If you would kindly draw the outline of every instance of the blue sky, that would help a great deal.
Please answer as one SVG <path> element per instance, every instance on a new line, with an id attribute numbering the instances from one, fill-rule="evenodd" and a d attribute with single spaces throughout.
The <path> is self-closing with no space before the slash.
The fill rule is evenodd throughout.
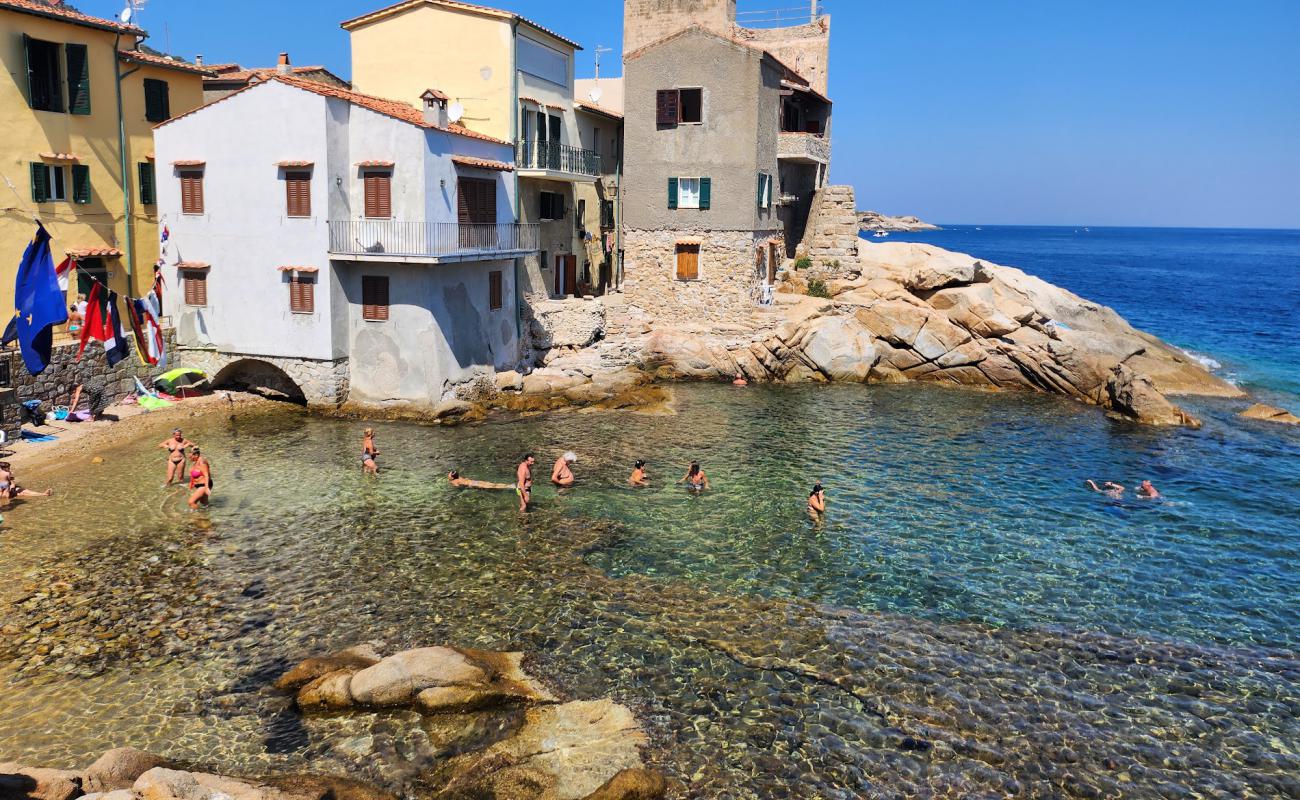
<path id="1" fill-rule="evenodd" d="M 940 223 L 1300 227 L 1300 0 L 1245 0 L 1231 3 L 1196 0 L 1095 0 L 1089 3 L 1024 0 L 914 0 L 893 3 L 824 0 L 833 20 L 831 94 L 835 101 L 833 181 L 856 185 L 860 206 L 893 213 L 914 213 Z M 220 0 L 151 0 L 139 21 L 152 33 L 151 44 L 185 56 L 269 66 L 281 50 L 289 50 L 296 64 L 323 63 L 346 77 L 349 63 L 347 36 L 336 23 L 385 4 L 385 0 Z M 501 0 L 497 5 L 519 12 L 584 44 L 578 75 L 591 75 L 596 44 L 621 49 L 622 0 Z M 804 0 L 740 0 L 741 11 L 806 6 Z M 78 0 L 86 12 L 110 16 L 120 10 L 122 0 Z M 606 57 L 603 74 L 619 73 L 618 52 Z"/>

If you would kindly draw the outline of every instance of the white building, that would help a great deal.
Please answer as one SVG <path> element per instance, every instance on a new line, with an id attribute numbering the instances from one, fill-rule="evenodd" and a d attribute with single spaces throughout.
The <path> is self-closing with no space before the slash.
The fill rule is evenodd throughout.
<path id="1" fill-rule="evenodd" d="M 427 91 L 422 109 L 280 74 L 159 126 L 155 133 L 159 212 L 170 233 L 165 255 L 166 311 L 174 320 L 181 363 L 217 372 L 217 382 L 246 382 L 278 388 L 314 403 L 354 402 L 432 407 L 447 397 L 455 386 L 517 361 L 519 327 L 515 261 L 538 251 L 537 226 L 516 225 L 512 144 L 449 123 L 444 95 Z"/>

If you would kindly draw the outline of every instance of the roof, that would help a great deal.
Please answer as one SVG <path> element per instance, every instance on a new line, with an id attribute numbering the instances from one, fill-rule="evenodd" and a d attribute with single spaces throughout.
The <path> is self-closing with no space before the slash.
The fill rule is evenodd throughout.
<path id="1" fill-rule="evenodd" d="M 42 0 L 0 0 L 0 9 L 6 9 L 67 22 L 73 24 L 119 33 L 130 34 L 147 38 L 147 32 L 136 26 L 109 19 L 90 16 L 65 5 L 52 5 Z"/>
<path id="2" fill-rule="evenodd" d="M 266 80 L 248 85 L 224 97 L 158 124 L 154 128 L 160 128 L 197 113 L 215 104 L 224 102 L 245 92 L 270 83 L 280 83 L 328 98 L 341 99 L 352 104 L 421 128 L 440 131 L 507 146 L 511 143 L 463 127 L 457 124 L 441 127 L 426 120 L 423 111 L 409 104 L 363 94 L 342 88 L 290 76 L 276 74 Z"/>
<path id="3" fill-rule="evenodd" d="M 99 246 L 101 247 L 77 248 L 69 248 L 65 254 L 75 259 L 100 257 L 101 258 L 121 258 L 122 252 L 118 249 L 114 247 Z"/>
<path id="4" fill-rule="evenodd" d="M 314 162 L 306 160 L 288 160 L 278 162 L 276 166 L 283 168 L 305 168 L 314 166 Z"/>
<path id="5" fill-rule="evenodd" d="M 574 104 L 578 109 L 602 115 L 619 120 L 624 120 L 624 114 L 588 101 L 579 101 L 575 100 Z"/>
<path id="6" fill-rule="evenodd" d="M 255 78 L 263 79 L 280 74 L 277 67 L 255 68 L 244 68 L 237 64 L 220 64 L 207 66 L 206 70 L 212 74 L 204 80 L 206 84 L 227 83 L 246 83 Z M 323 65 L 291 66 L 291 74 L 298 76 L 323 73 L 341 84 L 349 85 L 349 82 L 335 75 Z"/>
<path id="7" fill-rule="evenodd" d="M 465 156 L 453 156 L 451 160 L 456 164 L 463 166 L 482 169 L 506 172 L 514 172 L 514 166 L 509 163 L 487 159 Z"/>
<path id="8" fill-rule="evenodd" d="M 57 152 L 43 152 L 39 154 L 41 159 L 51 161 L 63 161 L 76 162 L 80 160 L 78 155 L 70 152 L 65 153 Z"/>
<path id="9" fill-rule="evenodd" d="M 137 50 L 118 50 L 118 58 L 123 61 L 182 71 L 204 76 L 209 76 L 213 74 L 210 70 L 171 56 L 155 54 Z"/>
<path id="10" fill-rule="evenodd" d="M 571 46 L 577 50 L 583 49 L 580 44 L 513 12 L 455 0 L 404 0 L 395 4 L 340 23 L 342 28 L 350 31 L 356 28 L 423 5 L 434 5 L 522 23 Z"/>

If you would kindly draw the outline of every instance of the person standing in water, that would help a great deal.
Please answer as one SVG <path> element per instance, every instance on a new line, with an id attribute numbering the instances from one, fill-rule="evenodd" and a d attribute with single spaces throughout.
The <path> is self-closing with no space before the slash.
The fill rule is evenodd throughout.
<path id="1" fill-rule="evenodd" d="M 191 452 L 190 488 L 192 493 L 188 501 L 189 507 L 194 510 L 210 504 L 214 483 L 210 462 L 203 456 L 199 447 L 195 446 Z"/>
<path id="2" fill-rule="evenodd" d="M 364 474 L 373 475 L 378 476 L 377 457 L 380 452 L 376 449 L 374 438 L 375 434 L 373 428 L 368 428 L 364 430 L 363 439 L 363 453 L 362 457 L 363 469 Z"/>
<path id="3" fill-rule="evenodd" d="M 520 512 L 527 512 L 531 499 L 532 477 L 531 468 L 537 461 L 532 453 L 526 455 L 518 466 L 516 475 L 517 479 L 515 489 L 520 501 Z"/>
<path id="4" fill-rule="evenodd" d="M 688 491 L 698 492 L 702 492 L 710 488 L 709 479 L 701 467 L 698 461 L 693 461 L 690 465 L 688 472 L 679 482 L 687 484 Z"/>
<path id="5" fill-rule="evenodd" d="M 560 488 L 568 488 L 573 486 L 576 481 L 571 465 L 577 462 L 577 455 L 570 451 L 565 453 L 556 461 L 552 471 L 551 480 L 554 485 Z"/>
<path id="6" fill-rule="evenodd" d="M 1147 499 L 1158 499 L 1163 498 L 1161 494 L 1149 480 L 1143 480 L 1137 490 L 1137 495 L 1142 498 Z"/>
<path id="7" fill-rule="evenodd" d="M 172 431 L 172 437 L 161 443 L 158 447 L 169 451 L 167 477 L 164 487 L 171 486 L 174 482 L 182 480 L 185 463 L 185 453 L 187 449 L 195 445 L 184 437 L 182 430 L 178 428 Z"/>
<path id="8" fill-rule="evenodd" d="M 645 466 L 645 461 L 637 459 L 634 464 L 634 468 L 630 476 L 629 481 L 630 485 L 637 487 L 642 487 L 649 486 L 649 478 Z"/>
<path id="9" fill-rule="evenodd" d="M 808 498 L 807 504 L 810 515 L 818 519 L 825 512 L 826 504 L 825 492 L 822 484 L 819 480 L 813 488 Z"/>

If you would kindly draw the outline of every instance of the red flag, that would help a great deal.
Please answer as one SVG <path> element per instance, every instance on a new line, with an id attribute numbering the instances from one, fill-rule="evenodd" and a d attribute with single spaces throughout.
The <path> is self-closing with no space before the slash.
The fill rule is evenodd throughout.
<path id="1" fill-rule="evenodd" d="M 76 358 L 80 360 L 88 343 L 92 339 L 106 343 L 112 338 L 111 327 L 111 322 L 106 311 L 105 297 L 103 297 L 102 286 L 99 282 L 95 282 L 92 287 L 91 292 L 87 300 L 87 307 L 81 333 L 80 346 Z"/>

